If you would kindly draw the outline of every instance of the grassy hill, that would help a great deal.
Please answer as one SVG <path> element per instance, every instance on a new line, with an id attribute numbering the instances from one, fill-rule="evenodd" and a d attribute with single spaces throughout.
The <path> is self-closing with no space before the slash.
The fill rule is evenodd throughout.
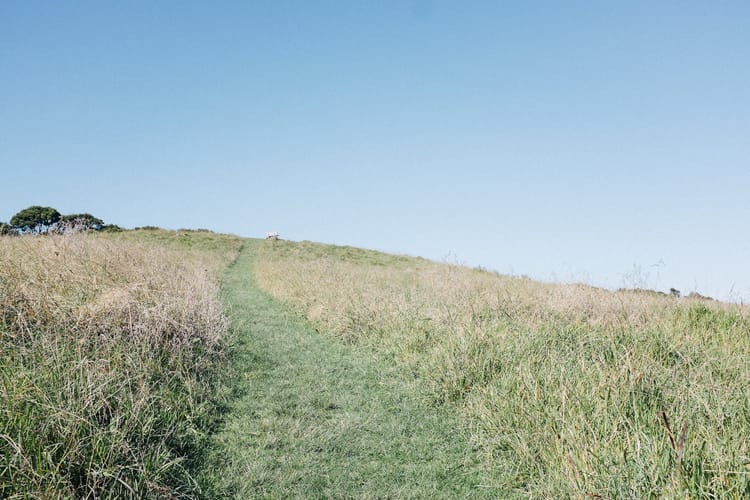
<path id="1" fill-rule="evenodd" d="M 582 285 L 551 285 L 489 272 L 348 247 L 280 241 L 244 242 L 239 238 L 202 231 L 139 230 L 111 234 L 0 238 L 0 497 L 196 498 L 225 496 L 230 490 L 251 496 L 420 497 L 443 491 L 443 496 L 640 498 L 645 497 L 743 498 L 750 493 L 750 309 L 738 305 L 630 291 L 612 292 Z"/>
<path id="2" fill-rule="evenodd" d="M 399 365 L 431 386 L 436 404 L 451 405 L 472 429 L 472 438 L 493 486 L 506 494 L 536 497 L 665 497 L 740 498 L 750 494 L 750 309 L 736 305 L 624 291 L 612 292 L 582 285 L 553 285 L 471 269 L 364 250 L 307 243 L 267 242 L 261 249 L 255 270 L 260 286 L 279 299 L 292 305 L 322 332 L 344 342 L 360 345 Z"/>

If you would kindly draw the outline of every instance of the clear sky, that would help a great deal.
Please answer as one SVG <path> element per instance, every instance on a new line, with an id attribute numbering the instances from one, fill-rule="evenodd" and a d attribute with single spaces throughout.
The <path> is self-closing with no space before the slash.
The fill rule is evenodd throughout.
<path id="1" fill-rule="evenodd" d="M 353 245 L 447 260 L 553 281 L 583 281 L 608 287 L 635 286 L 698 292 L 725 299 L 750 300 L 750 7 L 749 1 L 506 2 L 442 1 L 128 1 L 3 1 L 0 5 L 0 221 L 33 204 L 51 205 L 63 213 L 88 212 L 120 226 L 200 227 L 254 237 L 276 230 L 285 238 Z"/>

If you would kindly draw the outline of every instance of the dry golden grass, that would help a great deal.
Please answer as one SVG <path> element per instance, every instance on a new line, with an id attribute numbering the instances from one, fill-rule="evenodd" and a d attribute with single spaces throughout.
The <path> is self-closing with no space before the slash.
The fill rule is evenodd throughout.
<path id="1" fill-rule="evenodd" d="M 750 495 L 750 314 L 746 307 L 709 301 L 681 299 L 636 292 L 612 292 L 583 285 L 555 285 L 421 260 L 390 256 L 357 249 L 270 241 L 263 246 L 257 266 L 259 284 L 276 297 L 294 305 L 322 331 L 369 348 L 404 365 L 430 383 L 438 400 L 458 405 L 472 430 L 476 445 L 495 481 L 489 486 L 507 494 L 536 497 L 601 495 L 605 497 L 683 496 L 733 497 Z"/>
<path id="2" fill-rule="evenodd" d="M 0 251 L 0 274 L 3 278 L 2 308 L 8 325 L 15 334 L 31 335 L 38 328 L 75 331 L 86 337 L 127 334 L 145 345 L 165 342 L 175 347 L 185 342 L 194 342 L 196 331 L 207 345 L 215 345 L 226 329 L 226 319 L 219 301 L 216 274 L 219 265 L 208 255 L 182 253 L 150 244 L 117 242 L 81 235 L 60 237 L 4 239 Z"/>
<path id="3" fill-rule="evenodd" d="M 137 234 L 110 237 L 82 235 L 0 238 L 0 423 L 0 496 L 153 497 L 193 496 L 197 490 L 190 466 L 199 459 L 202 437 L 214 416 L 214 388 L 222 362 L 227 322 L 218 294 L 218 274 L 239 251 L 239 239 L 226 237 L 212 252 L 133 241 L 145 239 Z M 161 231 L 161 237 L 174 240 L 178 236 Z"/>

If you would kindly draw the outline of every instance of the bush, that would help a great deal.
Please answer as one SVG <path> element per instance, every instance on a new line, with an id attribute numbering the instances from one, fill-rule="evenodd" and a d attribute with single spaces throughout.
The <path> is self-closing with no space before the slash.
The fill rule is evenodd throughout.
<path id="1" fill-rule="evenodd" d="M 13 236 L 18 234 L 17 229 L 11 225 L 3 222 L 0 222 L 0 236 Z"/>

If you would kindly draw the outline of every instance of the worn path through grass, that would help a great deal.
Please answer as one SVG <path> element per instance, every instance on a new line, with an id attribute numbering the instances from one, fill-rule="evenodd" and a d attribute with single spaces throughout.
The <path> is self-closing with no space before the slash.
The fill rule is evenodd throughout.
<path id="1" fill-rule="evenodd" d="M 249 241 L 224 278 L 224 294 L 238 342 L 233 366 L 237 395 L 228 414 L 224 428 L 217 436 L 215 467 L 207 473 L 220 483 L 219 492 L 241 498 L 267 497 L 344 498 L 451 498 L 492 496 L 492 491 L 483 486 L 464 432 L 455 416 L 446 409 L 434 405 L 419 384 L 361 351 L 322 337 L 301 318 L 256 287 L 253 271 L 255 242 Z"/>

